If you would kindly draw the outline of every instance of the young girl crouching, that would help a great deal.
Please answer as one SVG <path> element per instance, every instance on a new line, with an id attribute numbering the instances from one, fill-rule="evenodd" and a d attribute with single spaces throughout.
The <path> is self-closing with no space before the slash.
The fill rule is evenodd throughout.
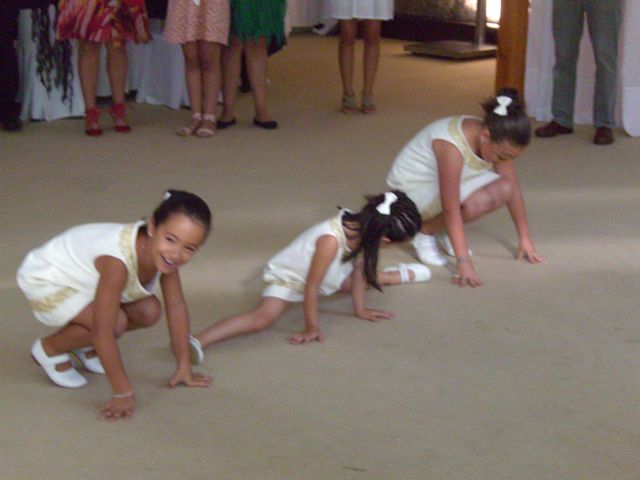
<path id="1" fill-rule="evenodd" d="M 60 328 L 57 332 L 34 342 L 31 351 L 33 357 L 53 382 L 61 387 L 76 388 L 84 386 L 88 381 L 72 365 L 69 354 L 73 354 L 89 372 L 106 374 L 112 389 L 111 399 L 100 409 L 100 417 L 111 420 L 132 417 L 135 405 L 134 390 L 125 370 L 116 340 L 127 331 L 149 327 L 157 322 L 161 314 L 160 302 L 153 292 L 159 282 L 162 289 L 172 347 L 178 366 L 168 385 L 210 386 L 211 378 L 191 371 L 189 363 L 189 320 L 178 269 L 189 261 L 204 242 L 211 227 L 211 213 L 206 203 L 194 194 L 181 191 L 169 191 L 154 212 L 150 222 L 139 221 L 131 224 L 101 223 L 80 225 L 67 230 L 29 253 L 18 270 L 17 281 L 30 303 L 35 317 L 46 325 Z"/>

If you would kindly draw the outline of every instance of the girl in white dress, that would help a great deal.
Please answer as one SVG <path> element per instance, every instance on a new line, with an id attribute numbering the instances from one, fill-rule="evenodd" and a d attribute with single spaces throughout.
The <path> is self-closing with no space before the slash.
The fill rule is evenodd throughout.
<path id="1" fill-rule="evenodd" d="M 180 191 L 168 191 L 147 225 L 142 221 L 131 224 L 102 223 L 81 225 L 67 230 L 29 253 L 18 270 L 17 281 L 31 305 L 35 317 L 44 324 L 60 328 L 57 332 L 34 342 L 31 352 L 34 359 L 56 385 L 71 388 L 83 387 L 88 381 L 71 365 L 69 353 L 73 354 L 89 372 L 106 374 L 113 392 L 111 398 L 100 410 L 101 417 L 110 420 L 132 417 L 135 405 L 134 391 L 123 365 L 116 341 L 125 331 L 152 326 L 161 316 L 161 305 L 154 292 L 158 282 L 162 289 L 173 350 L 177 361 L 177 367 L 168 385 L 209 386 L 212 378 L 191 372 L 189 361 L 189 320 L 178 269 L 189 261 L 203 243 L 210 229 L 211 213 L 205 202 L 194 194 Z"/>
<path id="2" fill-rule="evenodd" d="M 372 114 L 377 112 L 373 97 L 373 88 L 379 62 L 380 50 L 381 21 L 393 19 L 394 6 L 393 0 L 331 0 L 332 17 L 339 20 L 340 37 L 339 42 L 339 62 L 343 91 L 341 112 L 348 114 L 360 112 L 367 114 Z M 358 30 L 358 24 L 361 24 L 364 47 L 363 56 L 363 87 L 360 108 L 358 108 L 353 87 L 355 46 Z"/>
<path id="3" fill-rule="evenodd" d="M 497 96 L 482 103 L 485 114 L 484 119 L 470 116 L 457 116 L 437 120 L 423 129 L 398 154 L 387 177 L 388 186 L 406 191 L 423 215 L 422 227 L 412 241 L 419 259 L 424 263 L 442 266 L 448 262 L 439 252 L 438 245 L 457 260 L 457 271 L 453 280 L 459 286 L 479 286 L 480 281 L 475 271 L 468 247 L 463 225 L 506 205 L 516 228 L 519 238 L 518 259 L 524 258 L 531 263 L 539 263 L 543 259 L 536 251 L 531 240 L 524 201 L 514 167 L 514 159 L 519 156 L 530 141 L 531 127 L 529 119 L 518 99 L 518 93 L 512 89 L 502 89 Z"/>
<path id="4" fill-rule="evenodd" d="M 364 306 L 364 294 L 367 284 L 381 290 L 380 286 L 429 280 L 430 270 L 420 264 L 403 264 L 377 272 L 378 251 L 381 245 L 393 242 L 401 242 L 413 237 L 420 227 L 420 216 L 413 202 L 403 192 L 395 191 L 367 197 L 367 203 L 359 213 L 343 210 L 336 216 L 312 227 L 304 232 L 287 247 L 270 260 L 264 270 L 264 280 L 267 284 L 258 307 L 248 312 L 223 319 L 191 339 L 192 363 L 199 364 L 203 358 L 202 347 L 239 335 L 261 331 L 269 326 L 279 318 L 289 304 L 293 302 L 304 302 L 305 329 L 289 338 L 291 344 L 304 344 L 314 341 L 324 341 L 318 325 L 318 294 L 330 295 L 336 292 L 352 292 L 354 312 L 357 317 L 372 321 L 393 317 L 393 313 L 385 311 L 369 309 Z M 362 261 L 355 262 L 361 251 L 363 255 Z"/>

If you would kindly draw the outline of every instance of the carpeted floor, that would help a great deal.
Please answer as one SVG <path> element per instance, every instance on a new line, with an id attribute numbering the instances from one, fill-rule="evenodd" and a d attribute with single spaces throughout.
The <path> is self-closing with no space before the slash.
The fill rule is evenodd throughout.
<path id="1" fill-rule="evenodd" d="M 248 94 L 239 98 L 238 125 L 210 139 L 178 138 L 172 131 L 188 118 L 188 112 L 135 104 L 129 114 L 135 132 L 125 136 L 108 131 L 101 139 L 84 137 L 81 119 L 29 124 L 21 134 L 0 133 L 1 201 L 0 301 L 5 329 L 1 350 L 0 478 L 8 480 L 56 479 L 211 479 L 568 480 L 637 479 L 640 471 L 640 325 L 638 321 L 640 141 L 617 131 L 616 143 L 605 148 L 590 144 L 592 127 L 578 127 L 574 135 L 534 141 L 517 162 L 536 246 L 547 262 L 536 267 L 513 260 L 516 236 L 507 212 L 499 212 L 466 228 L 484 286 L 475 290 L 452 287 L 448 268 L 433 268 L 433 279 L 426 284 L 397 287 L 367 294 L 368 304 L 396 312 L 396 320 L 373 324 L 352 317 L 349 296 L 333 296 L 321 302 L 321 323 L 327 342 L 303 347 L 289 346 L 285 338 L 302 326 L 302 306 L 293 306 L 271 330 L 208 348 L 202 370 L 216 378 L 211 390 L 165 389 L 174 366 L 165 326 L 127 334 L 119 343 L 139 401 L 134 420 L 113 424 L 97 421 L 95 411 L 111 392 L 106 378 L 92 375 L 87 387 L 76 391 L 53 387 L 28 356 L 32 341 L 50 331 L 35 321 L 14 280 L 16 268 L 28 251 L 71 225 L 96 221 L 131 221 L 150 214 L 167 187 L 187 188 L 204 196 L 215 213 L 213 236 L 181 274 L 195 332 L 223 316 L 254 306 L 261 292 L 260 271 L 265 261 L 303 229 L 333 214 L 337 205 L 359 208 L 364 194 L 384 191 L 386 173 L 396 153 L 423 125 L 439 117 L 459 113 L 480 114 L 479 101 L 492 94 L 495 60 L 455 63 L 405 55 L 400 42 L 384 41 L 376 95 L 380 114 L 347 116 L 338 113 L 340 94 L 335 38 L 299 35 L 270 61 L 270 105 L 282 128 L 269 132 L 251 126 L 252 104 Z M 408 246 L 384 250 L 381 265 L 413 260 Z"/>

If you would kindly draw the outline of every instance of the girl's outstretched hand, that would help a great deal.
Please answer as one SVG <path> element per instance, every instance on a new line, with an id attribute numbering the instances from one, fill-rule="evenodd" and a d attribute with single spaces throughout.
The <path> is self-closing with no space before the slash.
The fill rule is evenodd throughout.
<path id="1" fill-rule="evenodd" d="M 532 264 L 542 263 L 545 260 L 538 254 L 530 241 L 524 241 L 520 243 L 517 259 L 518 260 L 524 259 L 525 260 Z"/>
<path id="2" fill-rule="evenodd" d="M 135 407 L 135 397 L 132 393 L 131 395 L 123 398 L 112 397 L 106 404 L 99 408 L 98 412 L 100 420 L 114 421 L 122 419 L 129 420 L 132 418 Z"/>
<path id="3" fill-rule="evenodd" d="M 211 386 L 213 382 L 212 377 L 198 372 L 193 373 L 190 368 L 185 369 L 177 369 L 169 382 L 169 387 L 175 387 L 181 384 L 183 384 L 188 387 L 202 387 L 207 388 Z"/>
<path id="4" fill-rule="evenodd" d="M 457 273 L 453 277 L 452 282 L 460 287 L 469 286 L 474 287 L 474 288 L 481 285 L 481 282 L 474 269 L 473 264 L 470 260 L 465 261 L 458 263 Z"/>
<path id="5" fill-rule="evenodd" d="M 303 331 L 292 335 L 289 339 L 289 343 L 293 345 L 298 345 L 307 344 L 314 341 L 323 342 L 324 340 L 324 336 L 321 331 L 317 328 L 308 328 Z"/>
<path id="6" fill-rule="evenodd" d="M 369 309 L 363 309 L 363 310 L 355 312 L 356 316 L 359 318 L 374 322 L 377 322 L 381 320 L 387 319 L 391 319 L 396 316 L 391 312 L 383 310 Z"/>

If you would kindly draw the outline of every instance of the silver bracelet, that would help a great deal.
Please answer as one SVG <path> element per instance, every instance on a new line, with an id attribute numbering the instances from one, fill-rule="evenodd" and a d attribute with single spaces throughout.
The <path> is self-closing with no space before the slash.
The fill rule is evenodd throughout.
<path id="1" fill-rule="evenodd" d="M 471 260 L 471 257 L 468 255 L 464 255 L 460 256 L 456 256 L 456 259 L 458 263 L 466 262 Z"/>
<path id="2" fill-rule="evenodd" d="M 134 394 L 133 390 L 130 390 L 129 392 L 117 394 L 116 393 L 112 394 L 112 398 L 127 398 L 133 396 Z"/>

